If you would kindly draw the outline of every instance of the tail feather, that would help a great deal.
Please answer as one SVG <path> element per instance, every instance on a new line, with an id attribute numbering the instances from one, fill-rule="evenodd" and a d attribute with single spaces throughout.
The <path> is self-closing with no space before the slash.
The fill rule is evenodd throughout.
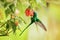
<path id="1" fill-rule="evenodd" d="M 25 28 L 24 29 L 20 34 L 20 37 L 23 33 L 32 23 L 31 23 Z"/>

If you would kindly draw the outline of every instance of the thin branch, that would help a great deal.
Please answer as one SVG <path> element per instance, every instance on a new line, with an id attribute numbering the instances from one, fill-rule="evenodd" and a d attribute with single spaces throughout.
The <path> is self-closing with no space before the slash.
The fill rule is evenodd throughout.
<path id="1" fill-rule="evenodd" d="M 7 22 L 6 22 L 2 25 L 1 26 L 0 28 L 4 26 Z"/>

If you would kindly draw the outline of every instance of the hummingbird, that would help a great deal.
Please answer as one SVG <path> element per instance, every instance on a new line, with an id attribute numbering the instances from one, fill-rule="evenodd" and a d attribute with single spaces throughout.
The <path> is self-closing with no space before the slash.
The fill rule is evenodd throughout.
<path id="1" fill-rule="evenodd" d="M 46 28 L 45 25 L 41 22 L 41 20 L 38 19 L 37 14 L 34 10 L 33 15 L 31 16 L 31 21 L 30 24 L 26 28 L 23 29 L 23 31 L 20 33 L 20 37 L 27 28 L 34 23 L 40 26 L 40 27 L 43 28 L 44 30 L 47 31 L 47 29 Z M 29 12 L 30 13 L 30 12 Z M 31 15 L 31 14 L 30 15 Z"/>

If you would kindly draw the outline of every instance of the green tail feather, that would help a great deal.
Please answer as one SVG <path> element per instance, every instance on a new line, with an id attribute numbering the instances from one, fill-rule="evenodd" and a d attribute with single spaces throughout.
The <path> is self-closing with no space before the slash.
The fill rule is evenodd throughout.
<path id="1" fill-rule="evenodd" d="M 33 22 L 29 24 L 20 34 L 20 37 L 23 33 Z"/>

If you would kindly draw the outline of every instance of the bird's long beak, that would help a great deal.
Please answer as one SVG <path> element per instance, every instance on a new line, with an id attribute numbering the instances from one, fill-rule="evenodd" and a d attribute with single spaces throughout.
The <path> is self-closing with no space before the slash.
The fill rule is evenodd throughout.
<path id="1" fill-rule="evenodd" d="M 35 24 L 37 24 L 46 31 L 47 31 L 47 30 L 43 23 L 41 22 L 35 22 Z"/>

